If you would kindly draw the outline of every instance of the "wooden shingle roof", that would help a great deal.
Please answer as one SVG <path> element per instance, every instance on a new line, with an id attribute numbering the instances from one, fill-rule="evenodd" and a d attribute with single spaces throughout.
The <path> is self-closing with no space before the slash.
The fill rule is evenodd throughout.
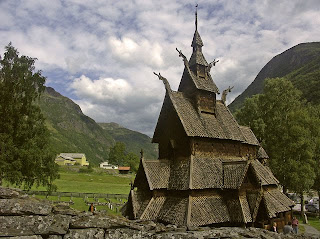
<path id="1" fill-rule="evenodd" d="M 262 199 L 262 193 L 258 191 L 247 191 L 247 192 L 246 196 L 252 217 L 255 221 L 255 219 L 257 215 L 260 203 Z"/>
<path id="2" fill-rule="evenodd" d="M 243 136 L 244 136 L 247 143 L 253 145 L 259 145 L 259 142 L 250 128 L 246 126 L 240 126 L 240 128 L 242 132 Z"/>
<path id="3" fill-rule="evenodd" d="M 257 157 L 259 158 L 257 159 L 268 159 L 269 157 L 263 147 L 260 147 L 258 151 Z"/>
<path id="4" fill-rule="evenodd" d="M 191 209 L 190 224 L 193 226 L 198 226 L 219 223 L 229 222 L 230 220 L 228 209 L 222 196 L 220 195 L 202 195 L 204 196 L 191 197 Z"/>
<path id="5" fill-rule="evenodd" d="M 189 62 L 185 66 L 184 73 L 183 71 L 182 81 L 187 81 L 187 77 L 189 82 L 193 82 L 194 85 L 197 89 L 211 92 L 215 93 L 219 93 L 219 89 L 218 88 L 214 82 L 209 72 L 205 73 L 207 74 L 207 78 L 202 77 L 198 76 L 190 69 Z M 206 62 L 204 58 L 203 60 Z M 189 59 L 192 60 L 193 58 Z"/>
<path id="6" fill-rule="evenodd" d="M 150 190 L 166 188 L 168 188 L 169 184 L 170 168 L 170 162 L 167 160 L 142 160 L 142 162 L 145 172 L 149 186 Z"/>
<path id="7" fill-rule="evenodd" d="M 233 189 L 237 189 L 241 186 L 247 171 L 248 167 L 248 166 L 247 162 L 232 162 L 228 163 L 224 163 L 223 166 L 223 186 L 224 188 Z"/>
<path id="8" fill-rule="evenodd" d="M 234 222 L 240 223 L 244 222 L 243 213 L 239 198 L 237 194 L 232 194 L 234 195 L 228 195 L 228 197 L 225 197 L 226 201 L 226 205 L 227 205 L 230 218 L 231 221 Z"/>
<path id="9" fill-rule="evenodd" d="M 169 189 L 174 190 L 188 190 L 190 187 L 190 160 L 186 159 L 182 159 L 184 160 L 175 160 L 171 161 L 169 184 L 168 190 Z"/>
<path id="10" fill-rule="evenodd" d="M 164 222 L 181 226 L 186 224 L 186 220 L 188 204 L 188 197 L 182 196 L 176 195 L 178 196 L 167 196 L 165 201 L 159 213 L 158 218 L 159 219 Z"/>
<path id="11" fill-rule="evenodd" d="M 292 206 L 294 206 L 294 202 L 292 201 L 286 196 L 281 192 L 280 192 L 278 188 L 275 188 L 275 189 L 263 192 L 263 200 L 265 204 L 269 218 L 277 217 L 277 213 L 283 212 L 290 211 Z"/>
<path id="12" fill-rule="evenodd" d="M 193 105 L 191 101 L 180 92 L 173 92 L 170 94 L 170 98 L 187 135 L 187 136 L 198 137 L 204 137 L 220 139 L 226 139 L 239 141 L 245 143 L 256 145 L 259 144 L 252 133 L 252 131 L 245 128 L 240 128 L 240 127 L 226 106 L 221 102 L 217 100 L 216 110 L 216 114 L 210 114 L 198 112 Z"/>
<path id="13" fill-rule="evenodd" d="M 203 42 L 200 35 L 198 31 L 196 30 L 194 34 L 191 46 L 193 47 L 198 46 L 202 47 L 203 46 Z"/>
<path id="14" fill-rule="evenodd" d="M 130 207 L 131 208 L 132 208 L 133 215 L 136 219 L 136 217 L 140 217 L 145 210 L 152 197 L 153 196 L 149 193 L 151 192 L 140 192 L 132 190 L 131 190 L 129 195 L 128 202 L 126 203 L 131 204 Z"/>
<path id="15" fill-rule="evenodd" d="M 245 177 L 250 166 L 257 180 L 262 186 L 273 185 L 278 185 L 278 181 L 274 176 L 268 167 L 264 166 L 257 160 L 248 161 L 231 159 L 215 159 L 203 157 L 193 157 L 192 160 L 178 161 L 173 162 L 165 159 L 157 160 L 142 160 L 142 167 L 139 168 L 134 185 L 139 185 L 138 181 L 147 180 L 149 190 L 161 189 L 174 190 L 203 189 L 239 189 L 243 183 Z"/>
<path id="16" fill-rule="evenodd" d="M 194 51 L 191 56 L 189 62 L 190 66 L 192 66 L 196 64 L 206 66 L 208 66 L 208 64 L 206 60 L 201 51 Z"/>
<path id="17" fill-rule="evenodd" d="M 219 89 L 218 88 L 212 79 L 212 78 L 209 72 L 206 74 L 208 74 L 208 78 L 207 79 L 202 77 L 197 76 L 190 70 L 186 72 L 188 73 L 188 74 L 191 78 L 194 83 L 195 87 L 200 90 L 208 91 L 210 92 L 219 93 Z"/>
<path id="18" fill-rule="evenodd" d="M 146 220 L 155 220 L 157 219 L 161 209 L 166 199 L 166 197 L 164 196 L 156 196 L 158 197 L 153 197 L 150 201 L 144 212 L 141 216 L 141 219 Z"/>
<path id="19" fill-rule="evenodd" d="M 192 177 L 192 186 L 191 184 L 192 189 L 218 188 L 222 188 L 223 186 L 223 182 L 222 180 L 223 176 L 223 172 L 221 160 L 217 159 L 213 160 L 209 158 L 194 158 L 192 168 L 193 166 Z"/>
<path id="20" fill-rule="evenodd" d="M 262 186 L 269 185 L 278 185 L 279 183 L 279 182 L 275 177 L 271 171 L 267 166 L 263 166 L 258 160 L 253 160 L 251 163 L 254 172 L 257 178 L 260 182 Z"/>
<path id="21" fill-rule="evenodd" d="M 251 215 L 249 204 L 245 195 L 241 195 L 240 197 L 239 195 L 240 204 L 242 208 L 243 218 L 243 222 L 245 223 L 252 222 L 252 213 Z"/>

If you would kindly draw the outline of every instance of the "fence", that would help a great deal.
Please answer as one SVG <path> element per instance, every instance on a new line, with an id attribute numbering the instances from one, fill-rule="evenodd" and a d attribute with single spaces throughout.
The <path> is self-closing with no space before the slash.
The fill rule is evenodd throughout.
<path id="1" fill-rule="evenodd" d="M 108 209 L 115 212 L 115 213 L 119 213 L 120 212 L 120 208 L 124 205 L 125 202 L 128 197 L 128 195 L 124 194 L 110 194 L 94 193 L 90 193 L 68 192 L 51 192 L 50 194 L 46 191 L 23 191 L 26 193 L 30 195 L 40 195 L 45 196 L 48 198 L 50 196 L 58 196 L 57 201 L 52 201 L 51 199 L 51 202 L 56 203 L 58 203 L 70 205 L 74 205 L 74 201 L 73 198 L 81 198 L 83 199 L 83 203 L 88 206 L 88 205 L 92 204 L 95 206 L 104 206 L 108 207 Z M 64 201 L 66 200 L 60 201 L 61 197 L 70 197 L 70 201 Z M 116 202 L 115 202 L 109 199 L 116 199 Z M 104 202 L 99 201 L 99 199 L 103 199 Z M 88 200 L 91 198 L 93 201 Z M 79 206 L 79 201 L 78 204 Z"/>
<path id="2" fill-rule="evenodd" d="M 70 192 L 51 192 L 49 195 L 47 191 L 23 191 L 26 193 L 30 195 L 41 195 L 48 196 L 46 195 L 52 196 L 69 197 L 88 198 L 108 198 L 123 199 L 127 199 L 129 195 L 125 194 L 111 194 L 93 193 L 88 193 Z"/>

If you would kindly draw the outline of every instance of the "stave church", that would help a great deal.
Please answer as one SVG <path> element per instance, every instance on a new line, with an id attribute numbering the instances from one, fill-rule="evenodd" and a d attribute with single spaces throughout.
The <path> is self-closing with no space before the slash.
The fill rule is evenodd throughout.
<path id="1" fill-rule="evenodd" d="M 193 51 L 189 61 L 179 49 L 177 55 L 183 59 L 184 68 L 179 87 L 177 91 L 172 90 L 167 79 L 159 74 L 155 74 L 163 81 L 166 91 L 165 96 L 153 137 L 152 142 L 158 144 L 159 150 L 159 156 L 157 160 L 151 160 L 145 159 L 142 152 L 139 168 L 129 194 L 128 200 L 122 210 L 122 214 L 130 219 L 152 220 L 168 224 L 174 224 L 178 226 L 195 227 L 208 225 L 213 226 L 251 226 L 269 229 L 270 225 L 275 221 L 280 229 L 291 220 L 293 203 L 279 188 L 279 183 L 265 163 L 268 157 L 250 128 L 239 125 L 226 105 L 226 97 L 231 88 L 226 89 L 222 94 L 221 100 L 217 99 L 219 91 L 211 76 L 210 71 L 217 61 L 207 62 L 202 52 L 203 42 L 198 31 L 196 11 L 195 24 L 195 30 L 191 46 Z"/>

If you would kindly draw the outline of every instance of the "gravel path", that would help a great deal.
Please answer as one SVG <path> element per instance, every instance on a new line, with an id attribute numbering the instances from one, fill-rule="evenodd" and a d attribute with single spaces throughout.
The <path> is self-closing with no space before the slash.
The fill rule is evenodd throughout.
<path id="1" fill-rule="evenodd" d="M 313 236 L 313 238 L 320 238 L 320 232 L 318 230 L 311 226 L 306 224 L 302 224 L 303 227 L 304 225 L 305 231 L 304 235 L 311 236 Z"/>

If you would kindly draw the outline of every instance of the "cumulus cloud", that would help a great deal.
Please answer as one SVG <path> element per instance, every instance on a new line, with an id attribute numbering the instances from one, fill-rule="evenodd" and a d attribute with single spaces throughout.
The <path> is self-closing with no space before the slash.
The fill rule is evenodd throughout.
<path id="1" fill-rule="evenodd" d="M 86 115 L 95 115 L 95 119 L 99 122 L 116 122 L 132 129 L 148 132 L 150 135 L 153 130 L 156 117 L 159 111 L 159 106 L 161 103 L 162 98 L 151 89 L 153 88 L 142 88 L 134 89 L 128 81 L 124 79 L 102 78 L 95 80 L 93 80 L 83 74 L 81 77 L 74 79 L 70 86 L 74 93 L 81 100 L 76 100 Z"/>
<path id="2" fill-rule="evenodd" d="M 93 80 L 83 75 L 79 78 L 76 78 L 70 85 L 75 91 L 78 96 L 82 98 L 86 98 L 95 102 L 102 102 L 106 101 L 124 103 L 126 98 L 130 95 L 132 91 L 132 87 L 128 83 L 128 82 L 122 79 L 102 78 L 97 80 Z"/>
<path id="3" fill-rule="evenodd" d="M 54 0 L 50 1 L 30 0 L 23 4 L 18 0 L 10 1 L 0 1 L 0 54 L 3 55 L 4 47 L 11 41 L 21 54 L 39 58 L 36 66 L 48 77 L 47 85 L 58 89 L 63 94 L 74 99 L 88 116 L 102 122 L 114 121 L 128 127 L 151 135 L 156 122 L 164 95 L 164 85 L 153 75 L 152 71 L 159 72 L 169 80 L 172 89 L 177 90 L 183 69 L 183 64 L 174 48 L 181 49 L 186 56 L 190 56 L 192 50 L 190 46 L 194 31 L 194 0 L 165 0 L 161 1 L 151 0 L 122 1 L 100 0 Z M 198 10 L 198 28 L 204 44 L 203 52 L 207 60 L 220 59 L 219 63 L 211 70 L 214 80 L 221 91 L 229 86 L 234 86 L 234 90 L 228 96 L 228 104 L 250 84 L 261 69 L 272 57 L 301 42 L 319 41 L 320 7 L 317 0 L 294 0 L 289 3 L 274 0 L 266 1 L 242 1 L 224 0 L 210 1 L 200 0 Z"/>
<path id="4" fill-rule="evenodd" d="M 122 60 L 124 64 L 131 65 L 135 65 L 140 64 L 147 65 L 153 67 L 160 67 L 164 64 L 162 56 L 162 48 L 159 43 L 152 43 L 145 39 L 140 39 L 139 41 L 135 41 L 128 37 L 123 37 L 122 39 L 118 39 L 114 37 L 110 37 L 109 42 L 111 51 L 116 59 Z"/>

